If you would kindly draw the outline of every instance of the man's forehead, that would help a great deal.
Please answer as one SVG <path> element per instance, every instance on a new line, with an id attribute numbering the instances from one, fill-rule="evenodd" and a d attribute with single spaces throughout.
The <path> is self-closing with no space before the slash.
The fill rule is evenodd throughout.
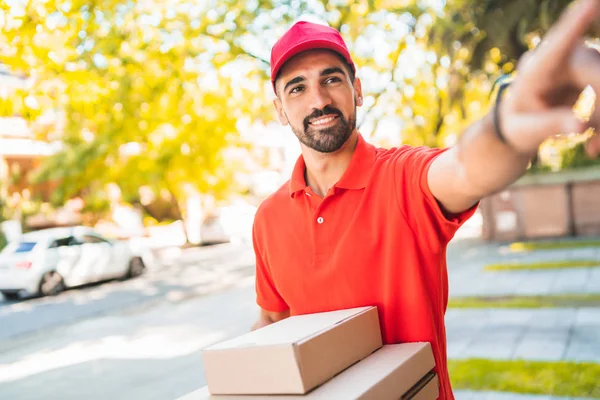
<path id="1" fill-rule="evenodd" d="M 317 49 L 315 50 L 311 50 L 300 53 L 289 59 L 283 66 L 280 71 L 279 77 L 283 77 L 289 75 L 293 75 L 297 74 L 299 69 L 306 71 L 310 71 L 314 70 L 319 72 L 327 68 L 336 67 L 343 67 L 343 64 L 338 55 L 333 51 L 324 49 Z"/>

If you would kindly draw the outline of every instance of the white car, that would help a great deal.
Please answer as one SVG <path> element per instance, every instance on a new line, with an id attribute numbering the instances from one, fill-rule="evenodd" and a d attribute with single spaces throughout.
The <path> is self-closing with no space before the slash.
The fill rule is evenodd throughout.
<path id="1" fill-rule="evenodd" d="M 45 229 L 24 234 L 19 239 L 8 244 L 0 253 L 0 291 L 6 299 L 14 299 L 29 295 L 56 295 L 66 288 L 109 279 L 134 277 L 143 273 L 145 267 L 141 254 L 135 254 L 127 242 L 113 241 L 106 239 L 91 228 L 79 227 Z"/>

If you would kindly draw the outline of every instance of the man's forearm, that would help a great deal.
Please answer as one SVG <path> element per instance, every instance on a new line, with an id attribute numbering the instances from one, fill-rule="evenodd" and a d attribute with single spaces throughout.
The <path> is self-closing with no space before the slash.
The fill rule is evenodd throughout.
<path id="1" fill-rule="evenodd" d="M 430 190 L 445 211 L 450 214 L 459 213 L 469 208 L 483 198 L 500 190 L 509 185 L 521 176 L 526 170 L 533 154 L 523 154 L 501 141 L 495 134 L 491 114 L 471 125 L 463 134 L 458 144 L 435 159 L 428 172 L 428 182 Z"/>
<path id="2" fill-rule="evenodd" d="M 466 192 L 467 191 L 475 198 L 479 199 L 496 192 L 511 184 L 524 174 L 535 152 L 528 154 L 519 153 L 509 145 L 500 140 L 494 131 L 492 120 L 492 113 L 473 124 L 465 131 L 456 147 L 456 157 L 462 173 Z"/>

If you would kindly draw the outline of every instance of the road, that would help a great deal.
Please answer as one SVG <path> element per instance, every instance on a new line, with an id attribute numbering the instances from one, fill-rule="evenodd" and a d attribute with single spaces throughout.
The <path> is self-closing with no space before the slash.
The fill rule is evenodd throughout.
<path id="1" fill-rule="evenodd" d="M 11 303 L 0 303 L 0 399 L 139 399 L 170 399 L 185 394 L 203 383 L 200 349 L 213 342 L 241 333 L 249 327 L 257 315 L 253 289 L 254 275 L 253 254 L 250 246 L 226 244 L 163 254 L 161 261 L 152 267 L 145 276 L 129 281 L 116 281 L 68 291 L 54 298 L 43 298 Z"/>
<path id="2" fill-rule="evenodd" d="M 61 326 L 83 319 L 126 309 L 147 306 L 165 299 L 175 301 L 212 292 L 237 281 L 241 277 L 253 275 L 253 254 L 250 247 L 225 244 L 211 247 L 193 248 L 183 251 L 177 248 L 164 251 L 156 262 L 149 266 L 147 274 L 140 278 L 128 281 L 116 281 L 88 286 L 67 291 L 56 297 L 34 299 L 18 302 L 0 302 L 0 341 L 25 335 L 32 332 L 56 326 Z"/>

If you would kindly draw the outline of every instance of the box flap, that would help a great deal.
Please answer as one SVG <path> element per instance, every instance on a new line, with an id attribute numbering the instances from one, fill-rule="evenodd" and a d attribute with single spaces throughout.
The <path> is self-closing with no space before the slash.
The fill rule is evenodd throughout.
<path id="1" fill-rule="evenodd" d="M 317 335 L 313 335 L 295 344 L 303 382 L 307 391 L 325 382 L 348 367 L 371 354 L 382 346 L 382 340 L 379 319 L 377 309 L 373 307 L 352 316 L 333 326 Z"/>
<path id="2" fill-rule="evenodd" d="M 207 347 L 204 351 L 210 351 L 243 347 L 285 344 L 294 344 L 321 332 L 353 316 L 361 313 L 376 307 L 362 307 L 350 309 L 340 310 L 328 312 L 295 316 L 283 320 L 235 338 Z"/>

